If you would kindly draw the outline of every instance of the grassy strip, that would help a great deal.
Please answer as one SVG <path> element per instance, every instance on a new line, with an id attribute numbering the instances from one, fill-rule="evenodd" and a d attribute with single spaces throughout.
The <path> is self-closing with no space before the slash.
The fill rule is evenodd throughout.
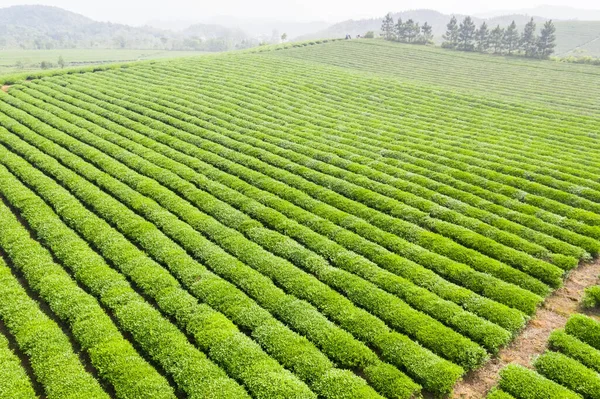
<path id="1" fill-rule="evenodd" d="M 27 399 L 34 399 L 37 397 L 30 380 L 17 355 L 10 349 L 8 341 L 4 334 L 0 333 L 0 369 L 0 398 Z M 0 284 L 4 284 L 4 277 L 9 274 L 7 267 L 0 257 Z M 2 306 L 0 301 L 0 319 L 2 316 Z M 8 297 L 9 300 L 14 300 L 17 298 L 12 297 Z"/>
<path id="2" fill-rule="evenodd" d="M 569 389 L 580 394 L 585 398 L 597 399 L 600 398 L 600 377 L 597 372 L 586 367 L 577 361 L 560 353 L 548 351 L 535 360 L 534 366 L 539 373 Z"/>
<path id="3" fill-rule="evenodd" d="M 245 283 L 255 294 L 260 293 L 262 301 L 277 311 L 279 315 L 297 325 L 310 337 L 317 338 L 336 359 L 351 367 L 361 365 L 367 378 L 374 381 L 385 392 L 389 391 L 382 383 L 392 386 L 397 392 L 398 397 L 410 396 L 417 386 L 405 376 L 394 369 L 382 363 L 363 346 L 354 341 L 351 336 L 336 329 L 325 321 L 320 314 L 302 305 L 299 301 L 286 299 L 282 292 L 268 286 L 266 281 L 255 275 L 254 280 L 239 270 L 239 266 L 231 259 L 219 259 L 219 249 L 205 240 L 204 246 L 199 249 L 198 244 L 190 250 L 210 260 L 209 264 Z M 69 186 L 84 202 L 93 207 L 104 217 L 111 221 L 159 260 L 168 264 L 176 265 L 188 255 L 161 234 L 151 225 L 121 204 L 100 191 L 93 185 L 59 165 L 54 161 L 13 140 L 10 147 L 32 160 L 35 164 L 50 173 Z M 281 341 L 281 330 L 259 329 L 257 336 L 263 336 L 263 343 L 270 349 L 283 347 L 286 357 L 280 360 L 287 365 L 293 364 L 300 367 L 300 371 L 305 373 L 311 371 L 309 365 L 298 364 L 297 348 L 290 347 Z M 140 201 L 140 195 L 123 185 L 109 178 L 101 179 L 104 174 L 96 172 L 95 180 L 104 185 L 109 184 L 112 191 L 121 190 L 120 197 L 144 209 L 151 203 Z M 160 223 L 170 228 L 172 233 L 189 245 L 192 235 L 201 241 L 205 239 L 175 217 L 167 218 Z M 421 354 L 420 359 L 428 359 L 428 364 L 437 363 L 447 368 L 454 380 L 444 380 L 445 385 L 453 383 L 463 370 L 456 366 L 442 362 L 407 339 L 405 345 L 398 350 L 405 350 L 404 346 Z M 329 381 L 340 380 L 338 386 L 355 387 L 355 391 L 366 395 L 370 392 L 361 384 L 361 380 L 351 377 L 351 374 L 320 369 Z M 96 170 L 90 165 L 79 161 L 79 170 L 89 174 Z M 61 159 L 72 163 L 75 157 L 67 151 L 62 150 Z M 321 376 L 309 375 L 301 375 L 316 384 Z M 166 213 L 154 206 L 153 214 L 155 218 Z M 56 144 L 51 145 L 46 141 L 45 150 L 50 152 L 49 148 L 60 149 Z M 316 385 L 324 389 L 337 390 L 336 386 Z M 25 134 L 18 125 L 12 124 L 11 128 Z M 45 140 L 38 136 L 38 145 Z M 213 298 L 218 304 L 223 298 Z M 405 351 L 406 356 L 413 356 L 411 352 Z M 249 316 L 242 314 L 239 318 L 244 319 Z M 0 140 L 9 140 L 8 135 Z M 355 348 L 350 352 L 346 352 L 348 348 Z M 231 264 L 235 269 L 227 269 Z M 395 354 L 395 348 L 390 353 Z M 229 351 L 222 354 L 229 355 Z"/>
<path id="4" fill-rule="evenodd" d="M 103 390 L 91 374 L 87 373 L 78 356 L 74 353 L 70 342 L 59 326 L 40 310 L 37 303 L 30 298 L 2 260 L 0 263 L 0 315 L 7 328 L 14 337 L 21 351 L 27 355 L 37 379 L 44 388 L 46 396 L 50 399 L 85 398 L 109 399 L 109 395 Z M 93 333 L 95 326 L 93 317 L 89 320 L 85 317 L 86 305 L 93 308 L 92 300 L 80 289 L 59 266 L 52 262 L 52 258 L 38 243 L 33 240 L 4 203 L 0 201 L 0 246 L 10 258 L 17 269 L 22 272 L 33 290 L 41 296 L 58 316 L 71 323 L 73 334 L 81 339 L 84 334 Z"/>

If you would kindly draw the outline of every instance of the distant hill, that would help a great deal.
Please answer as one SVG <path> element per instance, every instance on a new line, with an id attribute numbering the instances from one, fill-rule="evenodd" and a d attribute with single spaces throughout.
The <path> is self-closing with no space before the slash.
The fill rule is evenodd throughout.
<path id="1" fill-rule="evenodd" d="M 569 20 L 592 21 L 600 21 L 600 10 L 589 10 L 573 8 L 574 7 L 547 5 L 541 5 L 533 8 L 513 10 L 500 10 L 474 15 L 481 18 L 490 18 L 503 15 L 512 14 L 532 15 L 555 20 Z"/>
<path id="2" fill-rule="evenodd" d="M 161 20 L 148 21 L 147 25 L 161 29 L 166 29 L 178 32 L 184 31 L 191 26 L 199 24 L 206 25 L 217 25 L 231 29 L 245 32 L 248 36 L 255 38 L 272 38 L 274 31 L 278 35 L 286 33 L 289 39 L 293 39 L 297 37 L 325 29 L 331 24 L 323 21 L 303 22 L 299 22 L 271 19 L 254 19 L 256 18 L 243 19 L 227 16 L 217 16 L 202 19 L 198 21 L 184 20 L 173 21 Z"/>
<path id="3" fill-rule="evenodd" d="M 98 22 L 86 17 L 57 7 L 35 5 L 33 6 L 14 6 L 0 9 L 0 49 L 28 49 L 97 48 L 108 49 L 123 48 L 127 49 L 188 50 L 219 51 L 248 46 L 252 44 L 243 32 L 216 25 L 196 25 L 188 28 L 181 32 L 175 32 L 147 26 L 137 27 L 106 22 Z"/>
<path id="4" fill-rule="evenodd" d="M 556 54 L 565 55 L 576 53 L 600 57 L 600 21 L 561 21 L 555 21 L 557 40 Z M 304 40 L 320 38 L 339 38 L 349 34 L 356 38 L 358 34 L 362 35 L 369 31 L 380 32 L 382 18 L 375 18 L 371 19 L 349 20 L 332 25 L 326 29 L 318 31 L 300 38 Z M 432 10 L 421 9 L 401 12 L 392 14 L 395 21 L 400 17 L 404 20 L 411 19 L 422 24 L 427 21 L 432 26 L 435 41 L 439 43 L 451 16 Z M 486 18 L 472 17 L 477 25 L 485 21 L 491 26 L 501 25 L 506 26 L 514 20 L 521 29 L 532 16 L 523 14 L 511 14 Z M 534 20 L 539 24 L 545 22 L 547 18 L 534 16 Z M 463 19 L 464 15 L 456 14 L 456 18 Z"/>

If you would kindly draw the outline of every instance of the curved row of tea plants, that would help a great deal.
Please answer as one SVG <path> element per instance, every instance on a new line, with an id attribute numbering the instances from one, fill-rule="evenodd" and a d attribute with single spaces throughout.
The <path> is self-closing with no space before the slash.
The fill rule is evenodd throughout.
<path id="1" fill-rule="evenodd" d="M 499 399 L 505 396 L 518 399 L 555 398 L 587 398 L 591 399 L 600 398 L 600 332 L 600 322 L 596 321 L 589 317 L 577 314 L 570 317 L 564 329 L 555 330 L 550 336 L 548 342 L 548 351 L 535 359 L 533 363 L 535 370 L 530 370 L 520 366 L 510 365 L 501 371 L 498 388 L 493 390 L 487 397 Z"/>

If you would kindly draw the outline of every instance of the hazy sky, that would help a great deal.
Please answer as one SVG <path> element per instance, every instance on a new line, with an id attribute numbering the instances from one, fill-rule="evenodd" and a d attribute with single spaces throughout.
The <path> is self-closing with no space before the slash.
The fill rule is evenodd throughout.
<path id="1" fill-rule="evenodd" d="M 389 11 L 401 11 L 410 9 L 427 8 L 447 13 L 456 13 L 473 14 L 496 10 L 531 8 L 540 4 L 559 5 L 589 9 L 600 9 L 600 1 L 596 0 L 487 0 L 483 1 L 479 0 L 403 0 L 280 0 L 207 0 L 203 1 L 165 0 L 158 1 L 148 0 L 26 0 L 0 0 L 0 7 L 22 4 L 39 4 L 52 5 L 76 12 L 97 20 L 125 23 L 139 25 L 153 19 L 174 19 L 197 20 L 212 16 L 222 15 L 253 18 L 262 17 L 300 21 L 319 20 L 334 22 L 352 18 L 379 17 Z"/>

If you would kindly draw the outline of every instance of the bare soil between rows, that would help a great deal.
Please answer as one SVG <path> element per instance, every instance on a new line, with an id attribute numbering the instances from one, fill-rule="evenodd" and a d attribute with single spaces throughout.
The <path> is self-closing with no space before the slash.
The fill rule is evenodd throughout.
<path id="1" fill-rule="evenodd" d="M 1 88 L 1 90 L 7 93 L 8 93 L 8 89 L 9 89 L 11 85 L 2 85 Z"/>
<path id="2" fill-rule="evenodd" d="M 586 287 L 598 284 L 598 276 L 600 272 L 600 259 L 593 263 L 583 264 L 571 272 L 565 281 L 563 287 L 557 290 L 547 298 L 523 331 L 519 335 L 509 346 L 500 351 L 498 355 L 482 367 L 466 375 L 463 380 L 456 385 L 452 398 L 459 399 L 479 399 L 484 398 L 489 390 L 496 385 L 499 377 L 498 373 L 502 368 L 510 363 L 516 363 L 530 368 L 532 360 L 545 351 L 548 338 L 553 330 L 564 327 L 569 316 L 574 313 L 585 313 L 597 317 L 598 313 L 585 312 L 580 308 L 579 303 Z"/>

